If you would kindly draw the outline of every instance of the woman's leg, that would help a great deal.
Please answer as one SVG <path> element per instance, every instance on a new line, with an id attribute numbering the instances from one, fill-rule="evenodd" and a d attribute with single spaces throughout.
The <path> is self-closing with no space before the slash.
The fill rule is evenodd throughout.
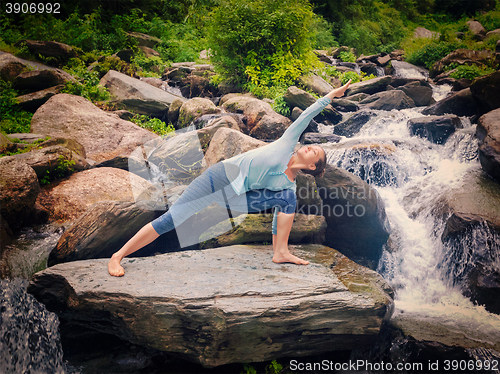
<path id="1" fill-rule="evenodd" d="M 152 222 L 146 225 L 137 232 L 120 250 L 113 254 L 108 264 L 108 270 L 111 276 L 124 276 L 124 270 L 120 263 L 124 257 L 135 252 L 155 240 L 158 236 L 171 230 L 194 214 L 202 210 L 217 200 L 217 192 L 226 187 L 232 188 L 225 174 L 224 165 L 219 163 L 208 169 L 193 181 L 166 213 Z"/>
<path id="2" fill-rule="evenodd" d="M 274 250 L 273 262 L 278 263 L 288 262 L 305 265 L 309 262 L 292 255 L 289 251 L 288 246 L 288 241 L 295 214 L 296 202 L 296 198 L 295 194 L 292 190 L 272 191 L 266 189 L 262 190 L 252 190 L 247 193 L 248 213 L 265 211 L 271 208 L 275 208 L 279 210 L 277 217 L 276 227 L 273 227 L 273 252 Z"/>
<path id="3" fill-rule="evenodd" d="M 124 276 L 124 270 L 120 263 L 123 258 L 128 255 L 134 252 L 152 242 L 156 239 L 159 235 L 154 229 L 150 222 L 140 229 L 118 252 L 114 253 L 108 263 L 108 270 L 110 275 L 117 276 Z"/>
<path id="4" fill-rule="evenodd" d="M 288 262 L 303 265 L 307 265 L 309 262 L 300 258 L 295 256 L 289 252 L 288 245 L 288 241 L 294 218 L 295 213 L 288 214 L 281 212 L 278 213 L 277 228 L 277 234 L 273 236 L 273 247 L 274 251 L 273 262 L 278 263 L 283 263 Z"/>

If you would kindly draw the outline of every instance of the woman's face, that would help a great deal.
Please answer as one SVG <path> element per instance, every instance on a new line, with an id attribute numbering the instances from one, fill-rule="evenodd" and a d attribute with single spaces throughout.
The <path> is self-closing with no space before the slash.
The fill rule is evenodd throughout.
<path id="1" fill-rule="evenodd" d="M 325 156 L 324 151 L 321 147 L 313 145 L 309 146 L 304 146 L 299 149 L 297 153 L 297 156 L 299 156 L 301 161 L 309 165 L 309 164 L 316 165 L 317 162 Z"/>

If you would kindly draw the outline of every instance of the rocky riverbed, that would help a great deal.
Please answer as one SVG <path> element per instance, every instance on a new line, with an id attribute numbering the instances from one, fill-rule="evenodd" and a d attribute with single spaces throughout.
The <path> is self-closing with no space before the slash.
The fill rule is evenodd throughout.
<path id="1" fill-rule="evenodd" d="M 400 53 L 362 56 L 354 68 L 378 68 L 379 77 L 352 85 L 344 98 L 335 101 L 313 121 L 300 141 L 325 145 L 329 158 L 328 170 L 322 179 L 300 174 L 297 180 L 298 212 L 291 237 L 294 249 L 313 263 L 309 266 L 275 265 L 270 260 L 270 215 L 250 215 L 235 228 L 215 230 L 213 224 L 229 218 L 213 208 L 185 223 L 183 230 L 195 238 L 190 246 L 182 249 L 176 233 L 168 233 L 125 262 L 127 276 L 113 279 L 106 274 L 106 259 L 143 225 L 164 212 L 192 179 L 211 164 L 274 141 L 315 98 L 304 90 L 290 86 L 284 98 L 293 110 L 289 119 L 273 111 L 268 102 L 221 87 L 219 92 L 208 91 L 202 72 L 210 71 L 210 65 L 177 64 L 165 72 L 163 80 L 139 80 L 111 70 L 100 82 L 109 88 L 120 111 L 104 111 L 82 97 L 58 93 L 53 88 L 72 77 L 39 66 L 28 74 L 20 73 L 26 63 L 6 54 L 0 55 L 1 76 L 35 88 L 36 99 L 22 98 L 34 112 L 31 134 L 2 135 L 2 149 L 11 151 L 25 146 L 17 140 L 45 140 L 30 152 L 1 158 L 2 256 L 0 263 L 3 278 L 15 276 L 16 248 L 21 230 L 49 223 L 63 227 L 58 243 L 41 255 L 51 266 L 33 275 L 28 291 L 59 316 L 64 325 L 84 326 L 149 349 L 174 353 L 207 367 L 350 350 L 352 357 L 398 360 L 415 358 L 417 348 L 431 358 L 448 351 L 460 358 L 498 358 L 498 293 L 500 289 L 498 260 L 500 223 L 500 191 L 498 175 L 500 159 L 498 72 L 471 82 L 451 82 L 441 66 L 459 61 L 478 62 L 487 57 L 467 50 L 456 50 L 429 72 L 401 61 Z M 467 338 L 448 338 L 458 322 L 441 321 L 442 313 L 427 321 L 420 313 L 405 313 L 410 279 L 396 275 L 412 257 L 415 270 L 424 256 L 407 253 L 408 234 L 403 228 L 405 222 L 411 224 L 436 225 L 411 245 L 417 247 L 427 241 L 438 242 L 446 255 L 425 266 L 445 269 L 438 280 L 485 309 L 491 332 L 466 332 Z M 185 132 L 172 139 L 162 138 L 127 121 L 131 109 L 168 120 Z M 446 178 L 446 169 L 434 160 L 438 153 L 468 169 L 450 191 L 437 188 L 432 177 L 438 169 Z M 74 160 L 73 174 L 41 187 L 40 180 L 60 165 Z M 316 76 L 303 84 L 321 96 L 335 85 Z M 183 87 L 183 97 L 161 90 L 164 82 L 175 82 Z M 444 97 L 436 96 L 438 83 L 453 83 L 453 91 Z M 396 354 L 387 347 L 396 342 L 408 355 Z M 393 204 L 391 187 L 401 189 L 398 205 Z M 335 64 L 335 57 L 318 52 L 321 61 Z M 421 274 L 415 277 L 423 284 L 433 276 Z"/>

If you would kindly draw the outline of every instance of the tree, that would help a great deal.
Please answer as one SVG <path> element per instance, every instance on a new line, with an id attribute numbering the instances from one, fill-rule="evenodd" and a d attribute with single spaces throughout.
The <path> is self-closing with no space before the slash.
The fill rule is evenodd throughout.
<path id="1" fill-rule="evenodd" d="M 260 86 L 268 86 L 293 81 L 313 67 L 317 60 L 312 51 L 311 43 L 314 37 L 313 27 L 315 19 L 311 6 L 307 0 L 223 0 L 211 13 L 207 22 L 208 38 L 209 47 L 212 55 L 211 60 L 220 76 L 242 85 L 249 84 Z"/>

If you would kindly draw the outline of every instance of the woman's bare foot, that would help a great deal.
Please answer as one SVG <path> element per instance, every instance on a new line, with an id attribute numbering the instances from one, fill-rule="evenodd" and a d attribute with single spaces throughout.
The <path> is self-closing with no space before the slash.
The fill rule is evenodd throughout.
<path id="1" fill-rule="evenodd" d="M 284 253 L 280 253 L 279 251 L 275 251 L 274 253 L 273 260 L 274 263 L 292 263 L 300 265 L 305 265 L 309 264 L 309 262 L 305 260 L 299 258 L 293 255 L 288 251 Z"/>
<path id="2" fill-rule="evenodd" d="M 108 264 L 108 271 L 110 275 L 119 277 L 124 275 L 125 272 L 124 269 L 120 264 L 120 259 L 117 258 L 113 255 L 109 261 Z"/>

